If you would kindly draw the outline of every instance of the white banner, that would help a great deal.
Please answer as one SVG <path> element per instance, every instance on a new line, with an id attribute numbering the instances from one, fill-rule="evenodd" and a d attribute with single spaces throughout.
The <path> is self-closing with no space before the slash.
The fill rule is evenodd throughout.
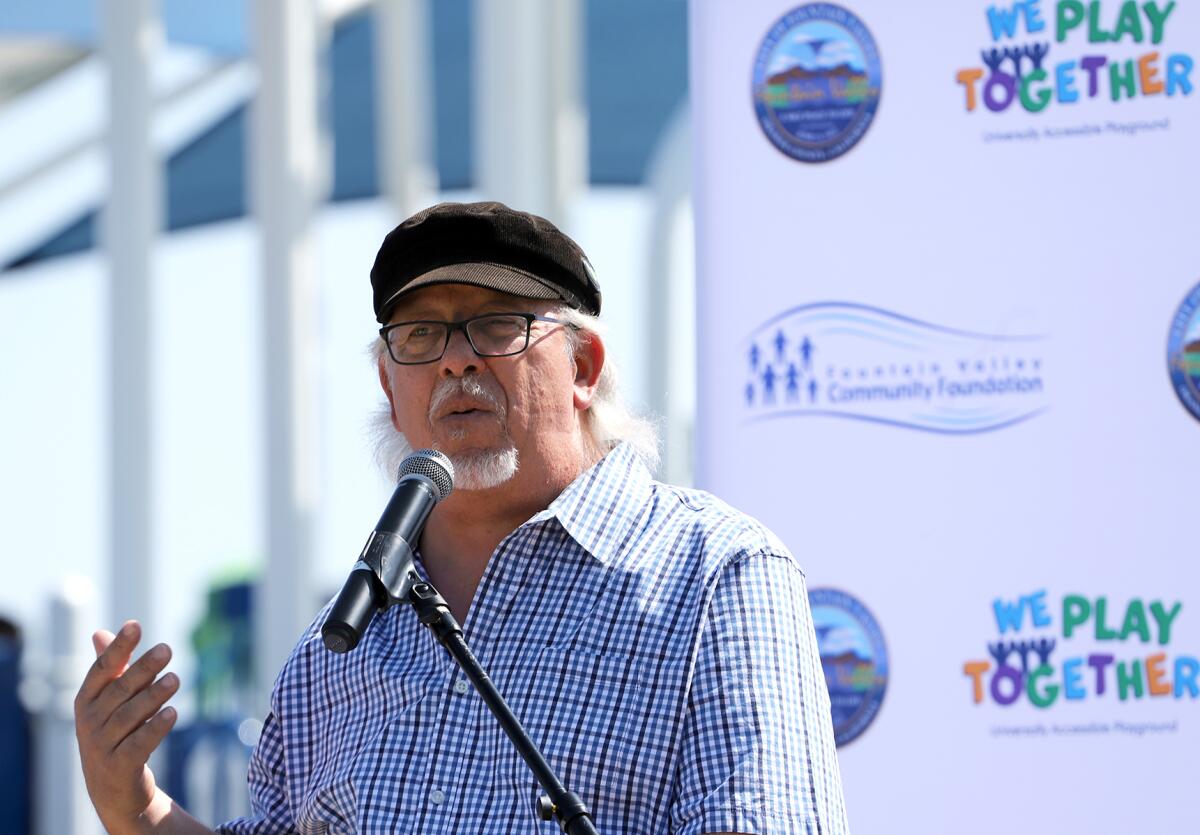
<path id="1" fill-rule="evenodd" d="M 1195 560 L 1195 486 L 1200 460 L 1200 266 L 1195 205 L 1200 189 L 1200 2 L 960 1 L 931 4 L 693 0 L 691 11 L 699 329 L 699 483 L 758 517 L 784 538 L 806 566 L 838 734 L 851 825 L 857 834 L 1200 831 L 1193 796 L 1200 735 L 1200 573 Z"/>

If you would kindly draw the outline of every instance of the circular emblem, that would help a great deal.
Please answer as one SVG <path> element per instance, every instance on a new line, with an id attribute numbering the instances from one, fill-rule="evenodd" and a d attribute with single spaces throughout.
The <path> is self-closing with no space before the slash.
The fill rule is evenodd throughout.
<path id="1" fill-rule="evenodd" d="M 873 616 L 859 600 L 844 591 L 827 588 L 816 588 L 809 591 L 809 596 L 817 637 L 822 666 L 829 690 L 836 745 L 842 746 L 856 739 L 874 721 L 884 698 L 888 674 L 887 652 L 882 633 Z"/>
<path id="2" fill-rule="evenodd" d="M 1200 421 L 1200 285 L 1197 285 L 1185 299 L 1176 312 L 1169 334 L 1168 345 L 1168 364 L 1171 381 L 1181 402 L 1194 418 Z"/>
<path id="3" fill-rule="evenodd" d="M 830 3 L 811 3 L 791 10 L 774 24 L 763 41 L 754 64 L 752 88 L 754 102 L 760 125 L 774 146 L 789 157 L 806 162 L 824 162 L 839 157 L 855 145 L 866 132 L 878 107 L 881 88 L 881 70 L 877 47 L 865 25 L 848 10 Z"/>

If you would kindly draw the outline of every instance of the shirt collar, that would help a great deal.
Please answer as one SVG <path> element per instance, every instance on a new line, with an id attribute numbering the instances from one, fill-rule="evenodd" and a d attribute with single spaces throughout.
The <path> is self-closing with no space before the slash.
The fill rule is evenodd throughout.
<path id="1" fill-rule="evenodd" d="M 531 524 L 555 518 L 571 538 L 602 564 L 608 565 L 620 551 L 634 525 L 642 515 L 651 493 L 652 478 L 640 457 L 629 443 L 621 443 L 599 462 L 576 478 L 547 508 L 530 519 Z"/>

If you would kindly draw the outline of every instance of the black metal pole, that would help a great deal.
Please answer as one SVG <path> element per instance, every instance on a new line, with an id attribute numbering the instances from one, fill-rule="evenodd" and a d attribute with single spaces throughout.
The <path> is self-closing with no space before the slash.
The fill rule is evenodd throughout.
<path id="1" fill-rule="evenodd" d="M 440 593 L 428 582 L 416 582 L 411 587 L 408 597 L 418 616 L 450 654 L 476 689 L 548 796 L 550 803 L 540 802 L 538 813 L 544 820 L 557 819 L 562 831 L 571 835 L 598 835 L 589 811 L 581 799 L 562 784 L 471 651 L 464 638 L 460 627 Z"/>

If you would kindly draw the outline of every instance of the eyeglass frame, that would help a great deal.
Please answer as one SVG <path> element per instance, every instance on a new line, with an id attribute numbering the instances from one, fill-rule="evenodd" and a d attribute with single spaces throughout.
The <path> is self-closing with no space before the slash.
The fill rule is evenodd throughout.
<path id="1" fill-rule="evenodd" d="M 433 320 L 412 320 L 394 323 L 379 328 L 379 334 L 392 361 L 400 365 L 421 365 L 436 362 L 442 359 L 453 335 L 457 331 L 461 331 L 469 346 L 477 357 L 486 358 L 508 357 L 519 355 L 528 349 L 531 339 L 532 324 L 536 321 L 540 321 L 558 324 L 575 329 L 575 324 L 558 319 L 525 312 L 501 311 L 481 314 L 457 321 Z M 467 327 L 473 321 L 502 316 L 522 317 L 526 323 L 524 344 L 517 350 L 501 354 L 485 354 L 480 352 L 473 341 Z M 387 334 L 391 331 L 403 326 L 415 325 L 418 324 L 433 324 L 446 326 L 446 335 L 441 351 L 433 358 L 417 361 L 402 361 L 395 358 Z"/>

